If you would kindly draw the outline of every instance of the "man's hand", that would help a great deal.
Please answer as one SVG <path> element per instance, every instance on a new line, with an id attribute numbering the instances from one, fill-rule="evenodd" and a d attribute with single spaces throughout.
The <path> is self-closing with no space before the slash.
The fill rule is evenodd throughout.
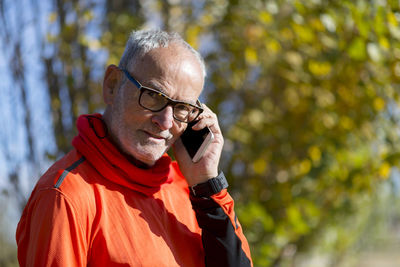
<path id="1" fill-rule="evenodd" d="M 218 176 L 218 166 L 223 146 L 224 140 L 218 123 L 218 119 L 215 113 L 212 112 L 207 106 L 203 104 L 204 111 L 198 118 L 199 121 L 191 128 L 194 130 L 200 130 L 207 126 L 215 136 L 213 140 L 206 150 L 202 158 L 198 162 L 194 163 L 185 148 L 180 138 L 175 143 L 173 146 L 175 156 L 179 165 L 181 171 L 187 181 L 189 186 L 204 182 L 211 178 Z"/>

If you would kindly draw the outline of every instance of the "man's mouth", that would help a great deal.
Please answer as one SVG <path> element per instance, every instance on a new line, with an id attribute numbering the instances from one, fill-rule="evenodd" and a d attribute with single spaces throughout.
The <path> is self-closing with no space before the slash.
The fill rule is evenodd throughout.
<path id="1" fill-rule="evenodd" d="M 142 131 L 151 138 L 153 138 L 159 140 L 165 140 L 165 141 L 169 139 L 169 137 L 165 137 L 161 135 L 157 134 L 153 134 L 147 131 Z"/>

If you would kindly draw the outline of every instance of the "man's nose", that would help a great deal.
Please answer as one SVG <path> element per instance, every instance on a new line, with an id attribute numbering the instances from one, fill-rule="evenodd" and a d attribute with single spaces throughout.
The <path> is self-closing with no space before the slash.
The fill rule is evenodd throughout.
<path id="1" fill-rule="evenodd" d="M 162 110 L 158 112 L 156 112 L 152 118 L 152 121 L 157 124 L 160 128 L 160 129 L 165 130 L 170 129 L 173 125 L 174 121 L 173 112 L 173 107 L 169 105 Z"/>

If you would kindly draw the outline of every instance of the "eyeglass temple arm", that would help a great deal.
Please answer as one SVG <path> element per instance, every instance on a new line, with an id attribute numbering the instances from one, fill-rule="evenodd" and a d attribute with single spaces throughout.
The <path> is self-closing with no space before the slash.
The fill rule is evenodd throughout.
<path id="1" fill-rule="evenodd" d="M 203 110 L 203 106 L 199 99 L 197 99 L 196 103 L 198 106 L 199 107 Z"/>
<path id="2" fill-rule="evenodd" d="M 139 90 L 142 86 L 139 82 L 134 79 L 128 72 L 127 70 L 123 69 L 123 71 L 128 79 L 137 86 L 138 89 L 139 87 Z"/>

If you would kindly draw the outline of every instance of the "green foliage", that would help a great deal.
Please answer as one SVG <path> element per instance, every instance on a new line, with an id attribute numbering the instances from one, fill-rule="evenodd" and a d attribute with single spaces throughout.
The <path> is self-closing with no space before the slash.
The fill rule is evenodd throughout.
<path id="1" fill-rule="evenodd" d="M 397 6 L 389 7 L 373 1 L 367 5 L 365 1 L 225 1 L 227 12 L 214 18 L 215 24 L 202 28 L 200 32 L 213 35 L 220 48 L 207 56 L 207 61 L 212 67 L 209 80 L 217 90 L 209 94 L 209 103 L 220 112 L 220 119 L 229 143 L 225 161 L 231 182 L 241 198 L 237 203 L 245 203 L 238 212 L 249 235 L 256 266 L 269 266 L 280 261 L 285 250 L 294 245 L 299 252 L 314 244 L 314 233 L 323 231 L 327 224 L 339 216 L 352 215 L 359 207 L 358 199 L 371 196 L 377 185 L 389 177 L 391 166 L 397 164 L 399 148 L 396 121 L 399 117 L 393 111 L 398 109 L 400 73 L 391 67 L 399 64 L 399 39 L 398 31 L 399 15 Z M 210 21 L 209 15 L 218 1 L 207 1 L 203 21 Z M 235 114 L 223 114 L 228 106 Z"/>

